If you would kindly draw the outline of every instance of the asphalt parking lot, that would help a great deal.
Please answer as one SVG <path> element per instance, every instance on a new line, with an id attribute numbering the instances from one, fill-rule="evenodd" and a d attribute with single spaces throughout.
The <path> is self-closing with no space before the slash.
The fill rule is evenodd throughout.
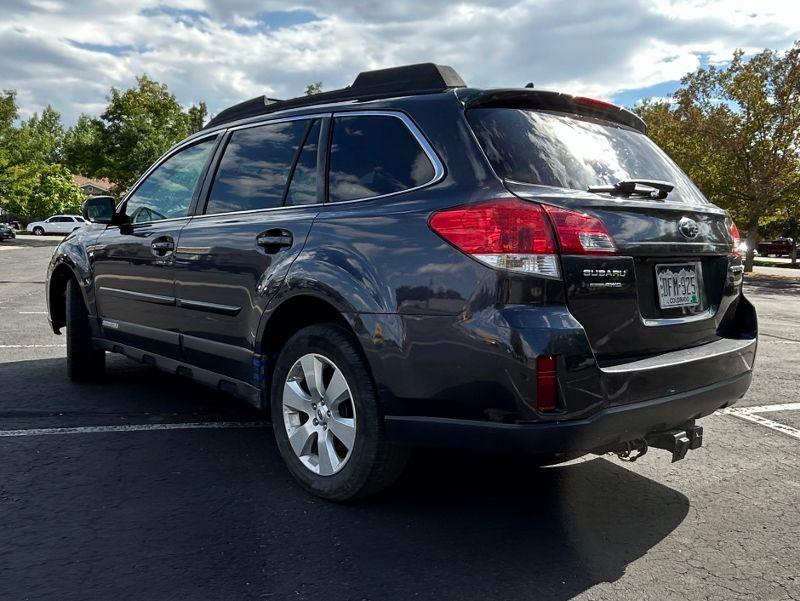
<path id="1" fill-rule="evenodd" d="M 178 599 L 531 600 L 548 599 L 669 600 L 800 599 L 800 278 L 751 277 L 746 290 L 758 310 L 762 335 L 753 386 L 734 411 L 705 418 L 705 446 L 677 464 L 670 464 L 666 453 L 654 450 L 633 465 L 613 458 L 588 458 L 557 467 L 536 470 L 521 459 L 501 459 L 453 453 L 416 454 L 405 476 L 384 495 L 345 507 L 303 494 L 284 470 L 263 417 L 231 397 L 112 355 L 104 384 L 74 385 L 66 379 L 64 338 L 50 333 L 45 316 L 44 276 L 55 239 L 0 244 L 0 599 Z"/>

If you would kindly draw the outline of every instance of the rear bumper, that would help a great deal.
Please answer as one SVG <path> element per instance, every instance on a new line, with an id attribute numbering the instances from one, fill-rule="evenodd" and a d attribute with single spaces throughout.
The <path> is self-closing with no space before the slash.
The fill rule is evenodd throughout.
<path id="1" fill-rule="evenodd" d="M 752 374 L 749 370 L 731 378 L 688 391 L 653 399 L 605 408 L 587 417 L 580 419 L 534 423 L 500 423 L 471 420 L 410 416 L 389 416 L 385 418 L 387 435 L 394 441 L 409 445 L 471 448 L 486 452 L 517 452 L 534 454 L 602 452 L 618 446 L 622 443 L 645 437 L 649 433 L 675 428 L 687 422 L 710 414 L 733 403 L 746 392 L 750 384 Z"/>

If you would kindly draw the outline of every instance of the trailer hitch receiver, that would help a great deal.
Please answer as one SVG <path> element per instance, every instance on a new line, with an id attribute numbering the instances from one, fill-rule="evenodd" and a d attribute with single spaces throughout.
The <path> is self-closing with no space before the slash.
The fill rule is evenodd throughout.
<path id="1" fill-rule="evenodd" d="M 672 461 L 673 463 L 684 458 L 689 450 L 694 450 L 702 446 L 703 432 L 703 427 L 692 425 L 687 427 L 659 432 L 649 434 L 646 438 L 647 444 L 652 447 L 663 449 L 669 451 L 672 455 Z"/>

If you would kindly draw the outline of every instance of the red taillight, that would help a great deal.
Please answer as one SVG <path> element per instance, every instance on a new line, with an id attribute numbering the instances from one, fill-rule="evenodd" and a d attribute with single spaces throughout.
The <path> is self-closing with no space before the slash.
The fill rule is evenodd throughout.
<path id="1" fill-rule="evenodd" d="M 430 225 L 433 230 L 463 251 L 470 254 L 497 253 L 540 253 L 551 254 L 555 252 L 555 246 L 552 235 L 540 205 L 518 200 L 498 200 L 437 212 L 431 218 Z"/>
<path id="2" fill-rule="evenodd" d="M 434 213 L 429 222 L 431 229 L 459 250 L 492 267 L 554 277 L 559 275 L 556 253 L 556 244 L 546 216 L 541 205 L 516 199 L 503 199 L 463 206 Z"/>
<path id="3" fill-rule="evenodd" d="M 730 230 L 732 241 L 732 253 L 735 255 L 741 255 L 741 251 L 740 247 L 741 239 L 739 231 L 737 227 L 733 221 L 731 221 Z"/>
<path id="4" fill-rule="evenodd" d="M 556 358 L 553 356 L 543 356 L 537 356 L 536 365 L 536 406 L 539 411 L 552 411 L 556 409 L 557 392 L 556 363 Z"/>
<path id="5" fill-rule="evenodd" d="M 617 247 L 601 220 L 590 215 L 545 204 L 544 208 L 553 223 L 559 242 L 561 253 L 573 255 L 588 254 L 598 254 L 605 255 L 617 253 Z"/>

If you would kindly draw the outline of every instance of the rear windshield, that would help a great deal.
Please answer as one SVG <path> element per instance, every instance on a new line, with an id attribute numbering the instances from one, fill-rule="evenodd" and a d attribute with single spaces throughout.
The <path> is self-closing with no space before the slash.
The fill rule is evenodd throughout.
<path id="1" fill-rule="evenodd" d="M 467 110 L 467 118 L 499 177 L 516 181 L 585 191 L 589 186 L 612 185 L 625 179 L 650 179 L 668 181 L 676 186 L 669 195 L 668 200 L 693 204 L 704 204 L 708 202 L 700 191 L 672 160 L 645 135 L 629 128 L 591 119 L 532 110 L 494 108 Z"/>

